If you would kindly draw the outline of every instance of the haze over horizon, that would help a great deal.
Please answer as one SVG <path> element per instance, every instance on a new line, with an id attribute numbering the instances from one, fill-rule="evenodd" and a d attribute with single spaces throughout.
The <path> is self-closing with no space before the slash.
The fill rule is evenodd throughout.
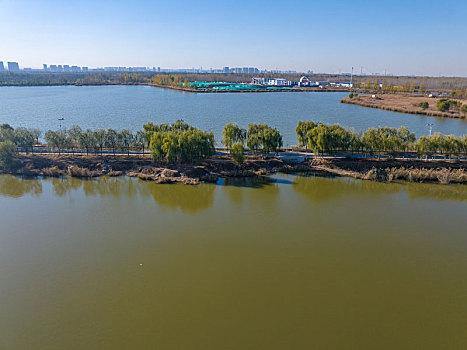
<path id="1" fill-rule="evenodd" d="M 0 61 L 19 61 L 22 67 L 40 68 L 44 64 L 73 64 L 92 67 L 115 66 L 159 66 L 163 68 L 211 68 L 251 66 L 271 70 L 275 69 L 334 73 L 350 72 L 352 65 L 358 74 L 362 68 L 366 74 L 388 72 L 398 75 L 467 76 L 467 42 L 464 37 L 467 32 L 467 1 L 449 0 L 442 3 L 433 1 L 328 1 L 324 2 L 299 0 L 286 3 L 278 0 L 262 1 L 182 1 L 110 1 L 72 0 L 65 3 L 58 0 L 0 0 L 0 30 L 3 34 L 0 44 Z"/>

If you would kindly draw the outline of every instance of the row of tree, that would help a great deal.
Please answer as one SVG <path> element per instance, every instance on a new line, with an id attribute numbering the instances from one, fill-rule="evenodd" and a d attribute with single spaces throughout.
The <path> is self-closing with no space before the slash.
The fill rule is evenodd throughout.
<path id="1" fill-rule="evenodd" d="M 389 92 L 390 91 L 399 92 L 397 91 L 410 92 L 415 90 L 422 91 L 437 91 L 442 90 L 453 93 L 452 97 L 461 97 L 467 90 L 467 78 L 463 77 L 444 77 L 408 76 L 362 76 L 354 75 L 353 79 L 354 87 L 361 87 L 367 89 L 380 90 L 380 84 L 382 84 L 382 89 Z"/>
<path id="2" fill-rule="evenodd" d="M 73 152 L 79 149 L 87 154 L 91 153 L 102 154 L 104 150 L 121 151 L 129 155 L 132 148 L 144 151 L 147 146 L 150 150 L 153 158 L 159 160 L 191 162 L 210 157 L 215 153 L 215 141 L 213 133 L 200 130 L 180 120 L 172 124 L 157 124 L 149 123 L 143 126 L 143 129 L 135 133 L 127 129 L 119 131 L 114 129 L 84 130 L 77 125 L 67 130 L 48 130 L 44 136 L 48 148 L 61 153 L 66 150 Z M 336 124 L 332 125 L 307 121 L 299 121 L 295 130 L 297 135 L 299 146 L 312 150 L 317 154 L 353 153 L 357 152 L 372 155 L 386 153 L 394 156 L 407 152 L 415 152 L 424 157 L 434 154 L 444 154 L 451 155 L 467 153 L 467 136 L 459 137 L 437 133 L 431 136 L 422 136 L 417 139 L 406 127 L 394 128 L 385 127 L 371 128 L 361 134 Z M 283 144 L 281 135 L 278 130 L 265 124 L 249 124 L 247 130 L 235 124 L 227 124 L 223 130 L 222 142 L 238 162 L 243 162 L 245 146 L 252 152 L 266 154 L 279 151 Z M 39 143 L 41 133 L 39 129 L 15 128 L 3 123 L 0 127 L 0 142 L 7 151 L 19 148 L 28 153 L 32 150 L 34 145 Z"/>
<path id="3" fill-rule="evenodd" d="M 451 92 L 451 96 L 457 98 L 467 98 L 467 88 L 462 88 L 464 89 L 452 89 Z"/>
<path id="4" fill-rule="evenodd" d="M 150 83 L 153 72 L 148 72 L 128 73 L 103 71 L 93 72 L 38 72 L 30 73 L 22 71 L 20 72 L 3 72 L 0 76 L 0 86 L 39 86 L 62 85 L 103 85 L 145 83 Z"/>
<path id="5" fill-rule="evenodd" d="M 45 140 L 49 149 L 56 150 L 60 153 L 66 149 L 74 152 L 76 147 L 87 154 L 91 153 L 102 154 L 104 149 L 111 149 L 114 154 L 118 151 L 123 151 L 129 155 L 131 149 L 140 149 L 144 152 L 145 146 L 147 143 L 147 138 L 144 130 L 138 131 L 134 134 L 130 129 L 116 130 L 110 128 L 106 130 L 102 129 L 98 130 L 83 130 L 78 126 L 74 126 L 67 130 L 48 130 L 45 134 Z"/>
<path id="6" fill-rule="evenodd" d="M 32 150 L 34 145 L 39 142 L 39 138 L 40 138 L 42 134 L 40 130 L 36 129 L 20 127 L 15 129 L 8 124 L 2 124 L 0 127 L 0 142 L 10 142 L 16 146 L 22 149 L 27 153 L 28 153 Z"/>
<path id="7" fill-rule="evenodd" d="M 188 79 L 187 79 L 180 75 L 164 74 L 157 74 L 152 77 L 151 80 L 154 84 L 165 86 L 169 86 L 184 87 L 189 88 L 190 86 Z"/>
<path id="8" fill-rule="evenodd" d="M 422 84 L 423 83 L 411 82 L 399 85 L 396 85 L 392 83 L 380 83 L 376 80 L 368 80 L 366 81 L 362 81 L 354 85 L 355 87 L 363 89 L 376 91 L 395 92 L 405 92 L 412 93 L 418 91 L 424 91 L 424 88 Z"/>
<path id="9" fill-rule="evenodd" d="M 317 154 L 332 154 L 338 152 L 348 153 L 351 152 L 358 152 L 370 154 L 377 154 L 386 153 L 395 156 L 402 153 L 413 151 L 426 156 L 438 153 L 451 155 L 467 153 L 467 135 L 459 137 L 437 133 L 431 136 L 421 136 L 418 140 L 406 127 L 394 128 L 385 127 L 371 128 L 362 133 L 357 133 L 353 130 L 344 128 L 336 124 L 333 125 L 318 123 L 311 121 L 299 121 L 296 130 L 299 146 L 313 150 Z"/>

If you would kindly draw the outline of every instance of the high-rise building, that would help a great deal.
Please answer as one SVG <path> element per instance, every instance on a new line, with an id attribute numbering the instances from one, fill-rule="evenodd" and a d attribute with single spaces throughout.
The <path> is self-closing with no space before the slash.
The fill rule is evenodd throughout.
<path id="1" fill-rule="evenodd" d="M 8 70 L 11 71 L 19 71 L 19 64 L 16 62 L 9 62 L 7 63 L 8 65 Z"/>
<path id="2" fill-rule="evenodd" d="M 43 64 L 43 70 L 46 71 L 48 70 L 47 65 L 48 64 Z"/>
<path id="3" fill-rule="evenodd" d="M 4 71 L 5 70 L 4 66 L 3 61 L 0 61 L 0 71 Z"/>

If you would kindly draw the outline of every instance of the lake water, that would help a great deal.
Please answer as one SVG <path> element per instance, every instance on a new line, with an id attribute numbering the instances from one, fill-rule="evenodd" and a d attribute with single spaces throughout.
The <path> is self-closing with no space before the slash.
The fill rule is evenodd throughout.
<path id="1" fill-rule="evenodd" d="M 223 127 L 228 123 L 235 122 L 244 127 L 253 122 L 266 123 L 279 129 L 284 137 L 284 146 L 297 144 L 295 129 L 298 120 L 312 120 L 316 122 L 335 123 L 361 131 L 370 127 L 385 126 L 395 127 L 406 126 L 418 136 L 429 133 L 427 124 L 433 124 L 433 131 L 460 136 L 467 133 L 467 120 L 438 118 L 398 113 L 338 103 L 348 93 L 242 93 L 196 94 L 144 86 L 103 86 L 93 87 L 57 86 L 55 87 L 0 87 L 0 123 L 10 123 L 13 127 L 22 126 L 38 128 L 42 130 L 59 128 L 58 118 L 65 118 L 63 126 L 68 128 L 74 125 L 92 129 L 107 128 L 140 130 L 146 122 L 162 123 L 171 122 L 182 119 L 205 130 L 213 131 L 219 144 Z"/>
<path id="2" fill-rule="evenodd" d="M 303 177 L 280 175 L 267 179 L 221 179 L 217 185 L 159 185 L 125 177 L 88 180 L 69 179 L 27 179 L 0 174 L 0 349 L 195 349 L 467 349 L 467 232 L 467 186 L 446 186 L 427 184 L 387 184 L 340 178 Z M 218 141 L 224 125 L 234 121 L 245 127 L 252 122 L 265 122 L 281 130 L 285 145 L 297 144 L 294 128 L 299 119 L 335 123 L 361 131 L 369 127 L 406 125 L 419 136 L 428 133 L 427 123 L 433 124 L 433 130 L 456 135 L 467 134 L 467 121 L 402 114 L 338 103 L 345 93 L 193 94 L 141 86 L 63 87 L 0 88 L 0 123 L 44 129 L 58 129 L 58 118 L 65 117 L 64 127 L 139 129 L 146 122 L 164 123 L 182 119 L 203 129 L 214 131 Z"/>
<path id="3" fill-rule="evenodd" d="M 467 216 L 467 187 L 420 184 L 388 184 L 341 178 L 274 176 L 271 181 L 246 179 L 222 180 L 216 185 L 161 185 L 123 177 L 82 181 L 77 179 L 29 179 L 0 175 L 0 349 L 201 349 L 467 349 Z"/>

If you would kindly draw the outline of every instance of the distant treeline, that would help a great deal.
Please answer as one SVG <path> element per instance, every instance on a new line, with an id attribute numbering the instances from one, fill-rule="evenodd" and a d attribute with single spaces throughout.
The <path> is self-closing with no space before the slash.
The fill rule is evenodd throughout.
<path id="1" fill-rule="evenodd" d="M 175 87 L 179 87 L 190 88 L 189 80 L 187 78 L 180 75 L 164 74 L 156 74 L 158 75 L 154 75 L 151 79 L 151 82 L 158 85 Z"/>
<path id="2" fill-rule="evenodd" d="M 467 78 L 457 77 L 406 77 L 402 76 L 398 77 L 390 76 L 392 77 L 383 76 L 379 77 L 354 77 L 354 87 L 376 91 L 391 92 L 406 92 L 410 93 L 417 92 L 428 92 L 433 90 L 450 92 L 453 97 L 467 97 Z"/>
<path id="3" fill-rule="evenodd" d="M 303 74 L 277 74 L 273 73 L 245 74 L 195 73 L 166 73 L 144 72 L 131 73 L 111 72 L 52 73 L 48 72 L 6 72 L 0 74 L 0 86 L 34 86 L 57 85 L 94 85 L 117 84 L 151 83 L 174 86 L 187 86 L 187 82 L 203 81 L 218 82 L 250 82 L 252 77 L 258 77 L 275 78 L 279 77 L 294 81 L 298 81 Z M 390 92 L 407 92 L 441 90 L 453 92 L 459 97 L 466 97 L 467 85 L 467 78 L 457 77 L 429 77 L 417 76 L 413 77 L 401 76 L 362 76 L 354 75 L 353 80 L 354 86 L 372 90 L 380 90 Z M 350 75 L 324 74 L 312 74 L 307 77 L 313 81 L 325 81 L 350 82 Z"/>
<path id="4" fill-rule="evenodd" d="M 11 73 L 0 73 L 0 86 L 42 86 L 65 85 L 96 85 L 144 83 L 149 83 L 153 74 L 141 73 L 98 72 L 64 73 L 27 73 L 23 72 L 17 73 Z"/>

